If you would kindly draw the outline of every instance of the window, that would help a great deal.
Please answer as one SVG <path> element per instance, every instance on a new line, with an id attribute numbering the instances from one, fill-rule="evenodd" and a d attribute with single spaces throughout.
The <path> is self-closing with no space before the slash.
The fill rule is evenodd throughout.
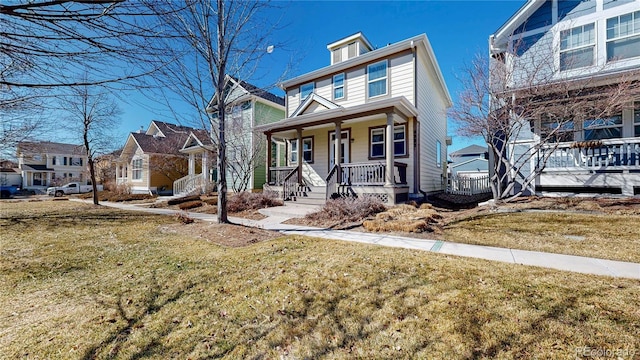
<path id="1" fill-rule="evenodd" d="M 583 124 L 584 134 L 584 140 L 595 140 L 615 138 L 622 138 L 622 115 L 618 115 L 612 117 L 600 119 L 585 120 Z"/>
<path id="2" fill-rule="evenodd" d="M 338 49 L 333 50 L 333 62 L 334 64 L 342 61 L 342 48 L 338 48 Z"/>
<path id="3" fill-rule="evenodd" d="M 387 94 L 387 62 L 385 59 L 384 61 L 373 64 L 367 66 L 368 80 L 368 96 L 371 97 L 379 96 Z"/>
<path id="4" fill-rule="evenodd" d="M 383 157 L 385 153 L 384 137 L 385 129 L 383 128 L 378 128 L 376 129 L 371 129 L 370 153 L 370 157 L 374 158 L 375 157 Z"/>
<path id="5" fill-rule="evenodd" d="M 53 156 L 52 159 L 52 165 L 57 165 L 56 162 L 57 159 L 56 156 Z"/>
<path id="6" fill-rule="evenodd" d="M 143 159 L 136 159 L 132 160 L 132 179 L 135 180 L 141 180 L 142 178 L 142 171 L 143 171 L 142 167 Z"/>
<path id="7" fill-rule="evenodd" d="M 640 137 L 640 102 L 636 102 L 635 105 L 634 115 L 635 135 L 636 137 Z"/>
<path id="8" fill-rule="evenodd" d="M 344 73 L 340 74 L 338 74 L 333 76 L 333 99 L 335 100 L 344 98 Z"/>
<path id="9" fill-rule="evenodd" d="M 593 23 L 586 25 L 580 26 L 567 30 L 561 31 L 560 37 L 561 41 L 560 48 L 560 70 L 563 71 L 593 65 L 594 59 L 595 37 L 595 28 Z"/>
<path id="10" fill-rule="evenodd" d="M 68 163 L 67 157 L 64 157 L 63 160 L 64 160 L 63 163 L 65 165 L 65 167 Z"/>
<path id="11" fill-rule="evenodd" d="M 372 158 L 385 157 L 385 137 L 386 127 L 379 127 L 370 129 L 370 157 Z M 394 135 L 393 140 L 394 144 L 394 156 L 403 156 L 407 155 L 406 130 L 406 125 L 399 125 L 394 127 Z"/>
<path id="12" fill-rule="evenodd" d="M 348 45 L 348 58 L 350 59 L 355 57 L 356 55 L 356 44 L 357 43 L 353 42 L 349 44 Z"/>
<path id="13" fill-rule="evenodd" d="M 313 137 L 302 138 L 302 160 L 307 163 L 313 163 Z M 291 140 L 291 151 L 290 162 L 296 164 L 297 164 L 298 148 L 299 150 L 297 138 L 296 140 Z"/>
<path id="14" fill-rule="evenodd" d="M 309 83 L 300 86 L 300 99 L 301 101 L 307 98 L 314 90 L 314 83 Z"/>
<path id="15" fill-rule="evenodd" d="M 640 11 L 635 12 L 607 19 L 607 61 L 636 57 L 640 56 Z"/>
<path id="16" fill-rule="evenodd" d="M 400 156 L 407 155 L 406 146 L 405 125 L 403 125 L 394 127 L 394 156 Z"/>
<path id="17" fill-rule="evenodd" d="M 436 163 L 437 167 L 441 167 L 442 165 L 442 159 L 441 154 L 442 152 L 441 147 L 441 143 L 440 141 L 436 141 Z"/>

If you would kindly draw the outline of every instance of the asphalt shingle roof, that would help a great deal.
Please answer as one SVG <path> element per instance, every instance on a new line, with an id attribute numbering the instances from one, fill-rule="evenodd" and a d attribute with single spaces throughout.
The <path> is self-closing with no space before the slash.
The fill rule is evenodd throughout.
<path id="1" fill-rule="evenodd" d="M 22 142 L 18 143 L 17 148 L 18 153 L 37 154 L 49 153 L 50 154 L 63 154 L 82 155 L 86 154 L 84 146 L 80 145 L 61 143 L 42 141 L 44 142 Z"/>

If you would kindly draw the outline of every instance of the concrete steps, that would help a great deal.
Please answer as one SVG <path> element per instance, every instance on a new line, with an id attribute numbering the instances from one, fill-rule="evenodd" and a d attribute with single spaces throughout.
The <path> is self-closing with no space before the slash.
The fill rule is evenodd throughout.
<path id="1" fill-rule="evenodd" d="M 286 201 L 285 204 L 290 203 L 294 204 L 315 205 L 321 206 L 325 204 L 326 200 L 326 187 L 322 186 L 306 186 L 300 189 L 296 194 L 290 201 Z"/>

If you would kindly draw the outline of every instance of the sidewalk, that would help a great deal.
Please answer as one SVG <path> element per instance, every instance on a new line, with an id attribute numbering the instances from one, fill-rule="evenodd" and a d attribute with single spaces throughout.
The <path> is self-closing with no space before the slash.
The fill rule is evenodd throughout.
<path id="1" fill-rule="evenodd" d="M 356 242 L 384 246 L 411 249 L 465 257 L 477 258 L 508 263 L 542 267 L 559 270 L 598 275 L 640 279 L 640 264 L 635 263 L 559 254 L 455 243 L 435 240 L 418 239 L 377 233 L 366 233 L 353 231 L 325 229 L 296 225 L 282 224 L 290 218 L 303 216 L 305 211 L 312 211 L 312 208 L 286 206 L 261 210 L 268 217 L 259 221 L 242 218 L 230 217 L 230 221 L 237 224 L 277 231 L 287 235 L 301 235 L 320 238 Z M 118 203 L 102 202 L 102 205 L 126 210 L 141 211 L 154 214 L 175 215 L 175 210 L 156 208 L 147 208 L 135 205 Z M 217 221 L 217 215 L 188 212 L 189 216 L 195 219 L 213 222 Z M 91 202 L 73 198 L 73 201 Z"/>

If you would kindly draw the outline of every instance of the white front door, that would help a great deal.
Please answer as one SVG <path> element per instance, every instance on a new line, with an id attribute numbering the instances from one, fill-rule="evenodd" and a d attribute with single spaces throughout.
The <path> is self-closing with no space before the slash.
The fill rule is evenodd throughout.
<path id="1" fill-rule="evenodd" d="M 349 142 L 350 137 L 349 130 L 341 131 L 341 142 L 340 146 L 341 148 L 341 152 L 340 163 L 343 164 L 350 162 L 349 156 L 350 152 L 350 140 Z M 330 164 L 329 169 L 333 168 L 335 161 L 335 132 L 330 132 Z"/>

